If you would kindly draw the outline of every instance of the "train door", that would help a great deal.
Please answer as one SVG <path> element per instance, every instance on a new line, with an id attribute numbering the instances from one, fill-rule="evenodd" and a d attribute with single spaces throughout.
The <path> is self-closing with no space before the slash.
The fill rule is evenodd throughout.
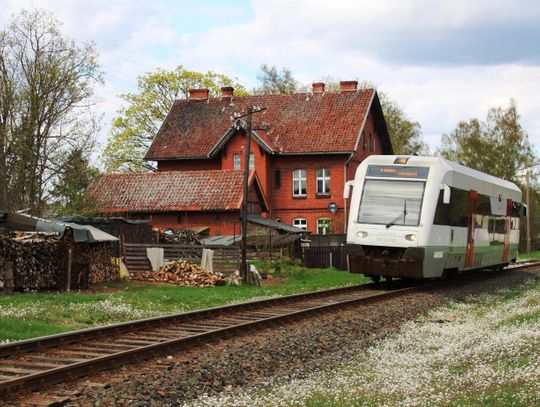
<path id="1" fill-rule="evenodd" d="M 502 261 L 505 262 L 509 262 L 510 237 L 512 216 L 512 200 L 507 198 L 507 205 L 505 222 L 505 226 L 504 245 Z"/>
<path id="2" fill-rule="evenodd" d="M 473 263 L 474 255 L 474 240 L 476 220 L 476 211 L 477 195 L 478 197 L 477 191 L 470 190 L 469 195 L 469 199 L 468 222 L 467 235 L 466 248 L 465 261 L 464 268 L 472 267 Z"/>

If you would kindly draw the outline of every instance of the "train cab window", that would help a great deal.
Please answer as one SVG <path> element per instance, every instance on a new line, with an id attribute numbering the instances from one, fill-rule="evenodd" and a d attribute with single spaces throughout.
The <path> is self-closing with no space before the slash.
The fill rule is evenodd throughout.
<path id="1" fill-rule="evenodd" d="M 364 184 L 358 216 L 358 223 L 375 224 L 382 224 L 388 227 L 393 225 L 410 226 L 419 226 L 425 182 L 414 181 L 367 179 Z"/>

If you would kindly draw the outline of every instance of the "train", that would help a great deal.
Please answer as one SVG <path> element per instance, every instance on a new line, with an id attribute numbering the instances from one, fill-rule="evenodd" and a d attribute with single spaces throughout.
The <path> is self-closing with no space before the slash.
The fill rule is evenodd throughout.
<path id="1" fill-rule="evenodd" d="M 377 282 L 381 279 L 404 278 L 421 279 L 442 278 L 469 270 L 481 268 L 501 269 L 517 259 L 520 234 L 520 219 L 526 215 L 526 206 L 522 202 L 522 191 L 513 183 L 438 157 L 383 155 L 370 155 L 358 167 L 354 179 L 345 183 L 344 198 L 350 201 L 346 240 L 344 245 L 349 272 L 364 274 Z"/>

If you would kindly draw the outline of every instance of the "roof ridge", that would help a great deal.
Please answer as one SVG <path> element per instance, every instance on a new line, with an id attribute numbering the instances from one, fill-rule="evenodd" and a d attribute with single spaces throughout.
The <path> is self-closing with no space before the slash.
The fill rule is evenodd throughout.
<path id="1" fill-rule="evenodd" d="M 322 93 L 304 92 L 300 92 L 288 94 L 279 93 L 261 94 L 237 95 L 233 95 L 233 101 L 239 99 L 243 99 L 261 97 L 285 97 L 323 95 L 347 95 L 358 94 L 362 93 L 366 91 L 376 91 L 375 88 L 370 87 L 368 88 L 357 89 L 356 91 L 343 91 L 339 90 L 333 91 L 326 91 Z M 207 101 L 221 101 L 225 102 L 230 103 L 230 97 L 224 98 L 220 96 L 211 96 L 207 98 Z M 188 102 L 194 102 L 188 98 L 185 99 L 175 99 L 174 103 L 179 102 L 185 103 Z"/>

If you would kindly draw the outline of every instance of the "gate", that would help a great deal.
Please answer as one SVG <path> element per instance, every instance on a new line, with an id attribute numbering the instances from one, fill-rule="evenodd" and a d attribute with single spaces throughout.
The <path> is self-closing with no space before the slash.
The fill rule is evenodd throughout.
<path id="1" fill-rule="evenodd" d="M 301 247 L 297 252 L 297 256 L 295 257 L 302 259 L 302 265 L 309 268 L 324 268 L 333 267 L 342 270 L 347 270 L 347 261 L 343 246 L 326 246 L 316 247 L 310 246 L 312 247 Z"/>

